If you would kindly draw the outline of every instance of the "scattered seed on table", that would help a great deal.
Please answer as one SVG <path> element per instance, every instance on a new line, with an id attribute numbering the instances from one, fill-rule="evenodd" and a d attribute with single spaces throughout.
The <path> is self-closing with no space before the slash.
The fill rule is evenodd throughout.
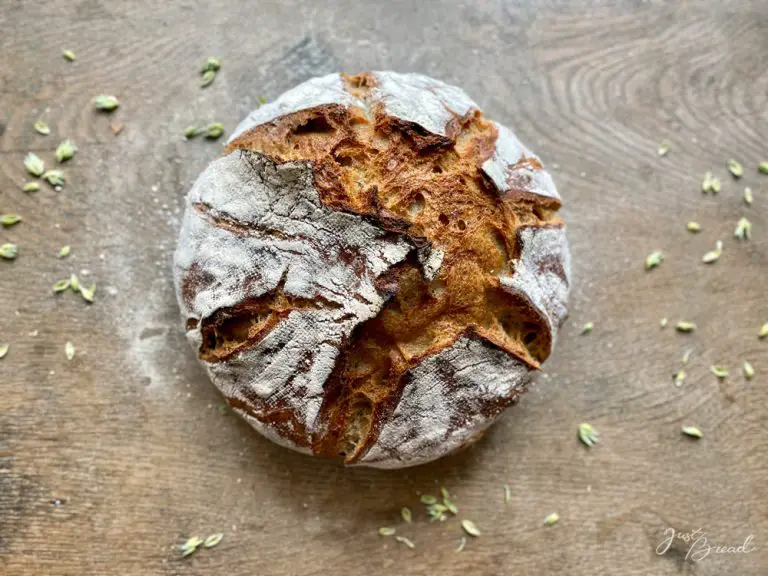
<path id="1" fill-rule="evenodd" d="M 70 140 L 65 140 L 60 143 L 56 150 L 55 154 L 58 162 L 62 163 L 72 158 L 78 150 L 75 144 Z"/>
<path id="2" fill-rule="evenodd" d="M 436 502 L 427 506 L 427 512 L 430 518 L 430 522 L 438 521 L 444 521 L 448 518 L 445 513 L 448 511 L 448 507 L 441 503 Z"/>
<path id="3" fill-rule="evenodd" d="M 481 532 L 475 524 L 471 520 L 465 519 L 461 521 L 461 525 L 465 532 L 471 536 L 475 537 L 479 537 L 481 534 Z"/>
<path id="4" fill-rule="evenodd" d="M 205 132 L 205 128 L 197 125 L 190 125 L 185 128 L 184 132 L 184 136 L 186 139 L 190 139 L 202 134 Z"/>
<path id="5" fill-rule="evenodd" d="M 664 259 L 664 254 L 660 251 L 655 251 L 648 255 L 645 261 L 645 266 L 646 270 L 650 270 L 657 267 L 662 263 Z"/>
<path id="6" fill-rule="evenodd" d="M 200 83 L 201 87 L 206 87 L 210 85 L 215 79 L 217 73 L 212 70 L 208 70 L 202 74 L 201 82 Z"/>
<path id="7" fill-rule="evenodd" d="M 182 557 L 186 557 L 194 553 L 203 542 L 202 539 L 197 536 L 188 539 L 185 543 L 180 546 Z"/>
<path id="8" fill-rule="evenodd" d="M 41 119 L 39 119 L 34 123 L 33 127 L 35 131 L 42 135 L 50 135 L 50 128 L 46 122 Z"/>
<path id="9" fill-rule="evenodd" d="M 27 154 L 24 160 L 24 165 L 27 170 L 30 174 L 34 176 L 39 177 L 44 173 L 45 169 L 44 162 L 38 156 L 31 152 Z"/>
<path id="10" fill-rule="evenodd" d="M 66 180 L 64 173 L 62 171 L 53 169 L 55 170 L 49 170 L 42 174 L 41 178 L 48 182 L 51 186 L 55 187 L 59 187 L 64 185 Z"/>
<path id="11" fill-rule="evenodd" d="M 734 159 L 730 159 L 727 164 L 728 169 L 735 178 L 740 178 L 743 174 L 743 167 L 738 161 Z"/>
<path id="12" fill-rule="evenodd" d="M 713 177 L 712 172 L 707 171 L 705 174 L 702 183 L 702 192 L 707 193 L 707 192 L 718 193 L 721 189 L 721 184 L 719 179 Z"/>
<path id="13" fill-rule="evenodd" d="M 203 543 L 203 548 L 212 548 L 218 545 L 222 540 L 225 534 L 221 533 L 217 533 L 208 536 Z"/>
<path id="14" fill-rule="evenodd" d="M 4 227 L 10 227 L 15 225 L 21 222 L 22 218 L 16 214 L 4 214 L 0 216 L 0 224 Z"/>
<path id="15" fill-rule="evenodd" d="M 559 514 L 556 512 L 554 512 L 550 514 L 544 519 L 544 524 L 548 526 L 552 526 L 558 522 L 559 522 L 560 518 Z"/>
<path id="16" fill-rule="evenodd" d="M 727 368 L 726 368 L 719 366 L 714 365 L 710 367 L 710 371 L 717 377 L 722 379 L 727 377 L 729 372 L 728 372 Z"/>
<path id="17" fill-rule="evenodd" d="M 118 99 L 114 96 L 110 95 L 100 95 L 95 97 L 93 102 L 96 109 L 105 111 L 109 112 L 114 110 L 119 107 L 119 103 Z"/>
<path id="18" fill-rule="evenodd" d="M 208 125 L 205 130 L 205 137 L 209 139 L 217 139 L 223 135 L 224 131 L 224 127 L 222 123 L 215 122 Z"/>
<path id="19" fill-rule="evenodd" d="M 738 221 L 736 228 L 734 232 L 734 238 L 741 240 L 747 240 L 751 238 L 751 234 L 752 224 L 747 218 L 743 217 Z"/>
<path id="20" fill-rule="evenodd" d="M 694 426 L 684 426 L 681 430 L 683 434 L 693 438 L 699 439 L 703 437 L 703 434 L 699 428 Z"/>
<path id="21" fill-rule="evenodd" d="M 717 262 L 722 254 L 722 248 L 723 246 L 722 241 L 718 240 L 716 244 L 715 250 L 706 253 L 702 258 L 702 262 L 709 264 Z"/>
<path id="22" fill-rule="evenodd" d="M 586 423 L 582 423 L 579 425 L 578 436 L 581 442 L 588 447 L 592 447 L 598 442 L 598 438 L 597 438 L 599 434 L 597 430 L 593 428 L 590 424 Z"/>
<path id="23" fill-rule="evenodd" d="M 682 386 L 682 384 L 686 377 L 686 372 L 683 370 L 679 371 L 673 375 L 674 384 L 678 387 Z"/>
<path id="24" fill-rule="evenodd" d="M 18 254 L 18 246 L 14 244 L 10 243 L 5 243 L 0 246 L 0 258 L 11 260 L 15 259 Z"/>
<path id="25" fill-rule="evenodd" d="M 85 286 L 79 285 L 79 291 L 84 300 L 89 303 L 93 303 L 96 287 L 94 283 L 88 288 L 83 287 Z"/>
<path id="26" fill-rule="evenodd" d="M 204 62 L 199 73 L 204 74 L 205 72 L 212 71 L 217 72 L 221 67 L 221 60 L 216 57 L 208 57 Z"/>

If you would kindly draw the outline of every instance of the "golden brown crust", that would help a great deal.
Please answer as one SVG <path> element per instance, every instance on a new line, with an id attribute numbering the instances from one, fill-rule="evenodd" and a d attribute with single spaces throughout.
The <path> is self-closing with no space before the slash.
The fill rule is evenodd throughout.
<path id="1" fill-rule="evenodd" d="M 414 254 L 378 281 L 377 288 L 392 297 L 377 316 L 357 327 L 344 347 L 327 384 L 318 422 L 324 425 L 314 435 L 311 446 L 313 453 L 330 456 L 342 455 L 349 464 L 359 458 L 377 437 L 379 428 L 397 404 L 405 378 L 424 358 L 446 348 L 468 332 L 536 368 L 548 355 L 552 347 L 551 329 L 541 312 L 524 299 L 506 292 L 499 284 L 499 274 L 512 275 L 511 262 L 521 251 L 517 231 L 525 226 L 561 226 L 555 214 L 559 201 L 533 194 L 523 185 L 500 195 L 483 174 L 480 166 L 493 155 L 498 130 L 477 109 L 450 122 L 445 136 L 432 134 L 417 125 L 386 115 L 378 103 L 366 109 L 327 104 L 289 114 L 243 133 L 228 145 L 227 152 L 243 150 L 260 152 L 276 163 L 299 161 L 312 163 L 315 183 L 323 205 L 333 209 L 363 215 L 389 231 L 407 234 L 416 245 L 429 246 L 445 253 L 438 274 L 428 280 Z M 225 311 L 202 329 L 213 335 L 229 315 L 247 317 L 235 339 L 209 340 L 204 358 L 215 362 L 258 340 L 278 315 L 315 303 L 290 301 L 273 293 L 236 311 Z M 376 82 L 372 74 L 344 77 L 348 90 L 364 101 Z M 531 169 L 542 169 L 536 159 L 525 159 Z"/>

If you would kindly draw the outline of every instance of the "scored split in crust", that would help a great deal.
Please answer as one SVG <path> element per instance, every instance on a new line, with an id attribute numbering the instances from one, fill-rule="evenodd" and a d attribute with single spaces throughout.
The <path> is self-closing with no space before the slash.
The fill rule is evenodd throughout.
<path id="1" fill-rule="evenodd" d="M 229 140 L 227 155 L 211 164 L 191 190 L 175 264 L 175 279 L 190 338 L 209 374 L 233 407 L 269 438 L 293 448 L 324 456 L 342 456 L 346 463 L 398 468 L 431 460 L 473 441 L 524 390 L 530 375 L 551 352 L 557 327 L 565 316 L 569 277 L 569 256 L 562 223 L 555 215 L 561 199 L 539 160 L 504 127 L 487 120 L 463 91 L 422 76 L 376 73 L 353 76 L 332 75 L 308 81 L 252 113 Z"/>

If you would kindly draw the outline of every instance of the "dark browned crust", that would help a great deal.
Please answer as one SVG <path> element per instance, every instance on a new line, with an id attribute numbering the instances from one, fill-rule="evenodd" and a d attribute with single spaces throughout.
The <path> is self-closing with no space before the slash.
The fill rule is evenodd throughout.
<path id="1" fill-rule="evenodd" d="M 440 352 L 467 334 L 518 358 L 532 369 L 537 369 L 551 351 L 551 334 L 547 319 L 526 298 L 507 293 L 499 284 L 498 274 L 513 274 L 512 263 L 521 250 L 518 232 L 523 227 L 562 226 L 555 214 L 559 201 L 534 194 L 524 185 L 501 194 L 482 172 L 481 165 L 493 155 L 498 132 L 477 110 L 451 121 L 444 136 L 429 133 L 418 125 L 387 116 L 379 105 L 372 103 L 368 110 L 327 104 L 289 114 L 245 132 L 228 145 L 227 152 L 255 151 L 278 163 L 301 161 L 312 163 L 316 188 L 325 207 L 360 215 L 392 233 L 405 235 L 417 246 L 430 246 L 445 252 L 440 272 L 432 281 L 426 279 L 414 254 L 377 280 L 377 288 L 389 300 L 377 316 L 358 326 L 343 344 L 333 372 L 325 385 L 324 399 L 311 440 L 292 418 L 287 407 L 265 407 L 260 399 L 229 400 L 237 408 L 272 426 L 302 447 L 310 446 L 315 455 L 342 456 L 348 464 L 359 459 L 370 447 L 397 404 L 412 370 L 427 357 Z M 283 316 L 297 309 L 319 307 L 328 303 L 288 298 L 279 290 L 202 319 L 203 345 L 199 354 L 207 361 L 221 361 L 260 341 Z M 365 100 L 376 81 L 372 75 L 345 76 L 348 91 Z M 509 397 L 485 408 L 490 418 L 518 399 L 519 390 Z M 209 214 L 216 225 L 247 234 L 225 216 Z M 187 299 L 187 286 L 205 282 L 191 268 L 181 290 Z M 536 158 L 522 160 L 520 166 L 528 170 L 542 170 Z M 565 278 L 562 266 L 552 261 L 551 270 Z"/>

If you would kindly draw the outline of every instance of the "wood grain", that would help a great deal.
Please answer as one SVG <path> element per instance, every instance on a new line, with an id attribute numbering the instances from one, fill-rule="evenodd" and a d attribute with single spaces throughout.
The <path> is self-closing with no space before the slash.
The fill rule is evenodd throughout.
<path id="1" fill-rule="evenodd" d="M 12 344 L 0 367 L 0 572 L 11 575 L 340 574 L 764 574 L 768 559 L 768 341 L 755 338 L 760 324 L 768 320 L 768 177 L 757 175 L 754 165 L 768 157 L 768 5 L 759 0 L 676 2 L 623 0 L 426 2 L 357 0 L 260 2 L 53 0 L 45 4 L 0 0 L 0 212 L 19 212 L 25 222 L 0 232 L 0 241 L 19 243 L 19 259 L 0 263 L 0 341 Z M 204 376 L 182 336 L 169 274 L 182 200 L 195 176 L 221 151 L 217 143 L 182 140 L 183 128 L 194 121 L 222 121 L 229 130 L 256 104 L 315 74 L 369 69 L 419 71 L 462 86 L 491 116 L 508 125 L 548 163 L 563 197 L 576 274 L 569 320 L 539 382 L 476 447 L 431 465 L 395 472 L 341 468 L 275 447 L 233 416 L 219 413 L 220 398 Z M 57 143 L 72 138 L 80 151 L 64 169 L 69 181 L 62 192 L 22 193 L 24 155 L 32 149 L 51 164 Z M 755 549 L 747 554 L 712 554 L 696 563 L 686 556 L 688 545 L 677 541 L 664 556 L 654 553 L 667 527 L 684 532 L 702 528 L 712 544 L 738 546 L 751 534 Z M 455 494 L 460 518 L 430 525 L 418 501 L 420 491 L 436 493 L 443 484 Z M 73 271 L 98 283 L 97 301 L 89 307 L 72 292 L 54 296 L 50 286 Z M 222 544 L 181 560 L 176 547 L 191 535 L 224 532 Z M 209 54 L 222 57 L 223 68 L 211 87 L 199 89 L 198 67 Z M 115 93 L 122 105 L 111 117 L 93 111 L 90 100 L 99 93 Z M 589 451 L 575 440 L 579 422 L 591 422 L 601 433 L 601 443 Z M 467 517 L 484 532 L 457 555 L 460 519 Z M 695 320 L 699 329 L 689 336 L 658 328 L 660 318 Z M 417 544 L 414 551 L 376 533 L 381 525 L 394 525 Z M 702 196 L 699 181 L 708 169 L 724 180 L 719 196 Z M 737 220 L 745 214 L 753 223 L 754 240 L 740 244 L 731 237 Z M 685 349 L 693 348 L 684 385 L 676 388 L 671 378 Z M 699 261 L 719 238 L 726 244 L 722 259 L 710 267 Z M 649 273 L 642 261 L 654 248 L 665 251 L 666 262 Z M 735 182 L 724 167 L 730 156 L 742 160 L 747 174 Z M 697 424 L 706 435 L 696 443 L 679 434 L 682 424 Z M 712 363 L 726 364 L 732 374 L 720 384 L 708 371 Z M 53 128 L 50 137 L 36 135 L 31 126 L 41 114 Z M 663 137 L 674 143 L 668 157 L 658 158 L 655 149 Z M 747 358 L 758 374 L 748 383 L 738 371 Z M 404 504 L 416 513 L 412 526 L 397 520 Z M 752 187 L 756 201 L 750 209 L 741 200 L 744 185 Z M 542 518 L 557 510 L 560 524 L 546 529 Z M 67 339 L 79 350 L 70 363 L 63 353 Z M 686 233 L 687 220 L 700 221 L 702 233 Z M 69 259 L 55 258 L 63 244 L 73 245 Z M 74 64 L 60 57 L 65 47 L 78 53 Z M 577 336 L 586 321 L 596 324 L 591 335 Z M 118 137 L 108 127 L 112 120 L 126 124 Z M 513 488 L 510 505 L 503 503 L 503 484 Z"/>

